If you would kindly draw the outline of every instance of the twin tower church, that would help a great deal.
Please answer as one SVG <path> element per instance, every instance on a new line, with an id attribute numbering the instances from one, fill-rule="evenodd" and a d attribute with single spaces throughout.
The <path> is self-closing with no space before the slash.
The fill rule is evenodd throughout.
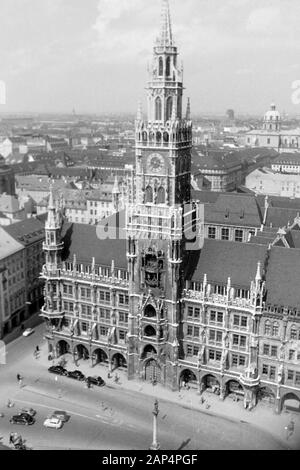
<path id="1" fill-rule="evenodd" d="M 46 259 L 42 275 L 45 281 L 45 302 L 41 312 L 46 324 L 49 352 L 55 359 L 66 353 L 77 365 L 87 360 L 95 373 L 99 364 L 105 365 L 109 371 L 119 368 L 125 369 L 129 379 L 156 381 L 176 391 L 184 381 L 200 393 L 205 389 L 216 390 L 222 399 L 232 392 L 242 394 L 246 408 L 255 406 L 261 390 L 273 399 L 278 411 L 287 388 L 283 382 L 284 360 L 275 364 L 274 382 L 262 374 L 262 367 L 274 367 L 273 361 L 262 361 L 260 351 L 264 337 L 264 324 L 266 320 L 280 324 L 282 318 L 270 320 L 265 306 L 267 289 L 264 268 L 267 247 L 252 245 L 245 250 L 245 244 L 226 241 L 207 240 L 201 245 L 202 221 L 200 206 L 196 201 L 191 201 L 191 169 L 192 127 L 189 99 L 183 107 L 183 71 L 178 59 L 178 51 L 173 39 L 168 0 L 163 0 L 161 30 L 155 45 L 147 90 L 148 116 L 145 120 L 140 106 L 136 121 L 136 161 L 134 189 L 126 211 L 126 239 L 99 239 L 95 226 L 69 223 L 64 220 L 63 209 L 56 204 L 50 193 L 44 250 Z M 280 336 L 276 339 L 280 347 Z"/>

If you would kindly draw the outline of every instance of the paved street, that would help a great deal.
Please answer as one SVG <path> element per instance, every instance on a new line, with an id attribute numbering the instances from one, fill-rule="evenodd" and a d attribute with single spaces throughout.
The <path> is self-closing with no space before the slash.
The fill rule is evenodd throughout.
<path id="1" fill-rule="evenodd" d="M 7 348 L 7 365 L 0 365 L 0 411 L 6 415 L 0 419 L 0 432 L 3 444 L 7 444 L 10 431 L 18 431 L 26 440 L 28 445 L 34 449 L 148 449 L 152 439 L 152 419 L 153 397 L 134 391 L 115 388 L 108 385 L 101 388 L 95 387 L 89 390 L 81 383 L 65 377 L 58 377 L 48 372 L 44 361 L 33 357 L 34 346 L 39 345 L 46 354 L 46 345 L 42 338 L 43 325 L 40 325 L 31 337 L 25 338 L 21 337 L 9 344 Z M 246 423 L 232 421 L 192 410 L 188 407 L 166 401 L 158 397 L 160 411 L 158 421 L 158 439 L 163 449 L 186 449 L 281 449 L 285 446 L 265 432 Z M 33 426 L 22 426 L 9 424 L 9 417 L 24 405 L 34 407 L 37 411 L 37 420 Z M 61 430 L 47 429 L 42 425 L 44 420 L 53 410 L 63 410 L 68 412 L 71 417 Z M 20 389 L 16 379 L 17 372 L 24 376 L 24 386 Z M 14 408 L 8 409 L 6 405 L 8 398 L 15 402 Z M 70 369 L 76 368 L 70 365 Z"/>

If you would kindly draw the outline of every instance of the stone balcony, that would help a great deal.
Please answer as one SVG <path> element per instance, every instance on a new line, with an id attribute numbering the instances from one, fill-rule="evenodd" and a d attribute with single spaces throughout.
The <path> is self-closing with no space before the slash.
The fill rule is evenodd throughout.
<path id="1" fill-rule="evenodd" d="M 121 279 L 115 276 L 107 276 L 96 274 L 73 271 L 62 268 L 53 267 L 53 268 L 44 265 L 42 271 L 42 277 L 46 278 L 59 279 L 82 281 L 83 282 L 95 284 L 104 284 L 118 286 L 118 287 L 128 289 L 129 283 L 127 280 Z"/>
<path id="2" fill-rule="evenodd" d="M 254 307 L 249 299 L 241 298 L 237 297 L 233 298 L 229 298 L 225 295 L 215 294 L 206 294 L 202 291 L 184 290 L 183 296 L 185 301 L 193 301 L 205 303 L 211 303 L 215 305 L 225 306 L 228 307 L 232 307 L 245 310 L 246 309 L 253 310 Z"/>

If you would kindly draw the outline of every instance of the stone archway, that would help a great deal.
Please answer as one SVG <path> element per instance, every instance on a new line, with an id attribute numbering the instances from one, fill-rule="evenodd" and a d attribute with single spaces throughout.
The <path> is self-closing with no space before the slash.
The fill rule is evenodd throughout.
<path id="1" fill-rule="evenodd" d="M 180 387 L 185 385 L 183 384 L 185 384 L 189 387 L 197 390 L 198 388 L 198 383 L 197 378 L 195 373 L 189 369 L 185 369 L 180 373 L 179 382 Z"/>
<path id="2" fill-rule="evenodd" d="M 71 353 L 71 348 L 69 343 L 64 340 L 61 340 L 57 342 L 56 347 L 57 357 L 61 356 L 62 355 Z"/>
<path id="3" fill-rule="evenodd" d="M 264 403 L 268 405 L 272 405 L 273 406 L 276 402 L 276 395 L 274 391 L 269 387 L 265 386 L 263 386 L 259 388 L 257 392 L 257 401 L 260 402 Z"/>
<path id="4" fill-rule="evenodd" d="M 226 382 L 226 391 L 227 395 L 232 395 L 232 394 L 236 395 L 240 395 L 243 396 L 244 394 L 244 388 L 237 380 L 231 379 Z"/>
<path id="5" fill-rule="evenodd" d="M 155 359 L 151 358 L 151 359 L 145 361 L 144 370 L 144 376 L 146 381 L 150 382 L 154 381 L 159 382 L 161 382 L 161 369 L 158 363 Z"/>
<path id="6" fill-rule="evenodd" d="M 94 365 L 101 364 L 108 365 L 108 356 L 106 352 L 102 349 L 100 348 L 98 348 L 94 350 L 93 353 L 92 358 L 93 356 L 93 361 Z"/>
<path id="7" fill-rule="evenodd" d="M 122 354 L 118 353 L 115 353 L 112 357 L 111 361 L 112 363 L 112 369 L 113 371 L 116 369 L 127 369 L 127 362 L 125 358 Z"/>
<path id="8" fill-rule="evenodd" d="M 287 392 L 289 393 L 284 394 L 281 399 L 281 410 L 288 411 L 299 412 L 300 414 L 300 392 L 298 396 L 298 394 L 291 392 Z"/>
<path id="9" fill-rule="evenodd" d="M 214 392 L 216 389 L 220 389 L 220 383 L 218 379 L 213 375 L 211 374 L 206 374 L 202 379 L 202 381 L 201 388 L 205 389 L 205 390 Z"/>
<path id="10" fill-rule="evenodd" d="M 89 352 L 86 346 L 82 344 L 79 344 L 75 346 L 74 350 L 74 354 L 77 360 L 83 359 L 84 360 L 88 360 L 89 358 Z"/>

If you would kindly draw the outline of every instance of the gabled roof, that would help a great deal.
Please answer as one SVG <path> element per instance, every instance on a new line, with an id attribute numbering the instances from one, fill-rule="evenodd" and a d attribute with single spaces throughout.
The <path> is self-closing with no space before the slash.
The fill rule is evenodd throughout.
<path id="1" fill-rule="evenodd" d="M 91 264 L 93 256 L 95 259 L 95 263 L 104 266 L 110 266 L 113 259 L 114 260 L 116 268 L 127 269 L 126 246 L 126 240 L 110 239 L 102 240 L 97 235 L 98 231 L 97 226 L 73 223 L 64 223 L 62 231 L 62 239 L 64 243 L 63 255 L 63 259 L 72 261 L 75 253 L 78 264 L 79 262 L 83 263 Z"/>
<path id="2" fill-rule="evenodd" d="M 0 230 L 0 259 L 6 258 L 7 257 L 15 253 L 20 251 L 24 248 L 22 244 L 20 243 L 4 229 L 8 228 L 1 225 Z"/>
<path id="3" fill-rule="evenodd" d="M 283 227 L 288 225 L 289 222 L 291 225 L 299 212 L 299 209 L 294 208 L 278 207 L 269 207 L 267 213 L 266 222 L 265 226 L 268 227 Z"/>
<path id="4" fill-rule="evenodd" d="M 14 223 L 8 226 L 3 227 L 6 233 L 8 234 L 24 246 L 26 246 L 36 242 L 44 239 L 45 235 L 44 224 L 39 220 L 35 218 L 31 218 L 18 222 Z"/>
<path id="5" fill-rule="evenodd" d="M 249 289 L 251 281 L 254 280 L 257 270 L 257 264 L 260 260 L 262 268 L 264 266 L 267 250 L 266 246 L 233 242 L 229 243 L 225 241 L 213 240 L 206 239 L 203 248 L 200 252 L 191 252 L 192 257 L 197 259 L 197 263 L 194 271 L 190 273 L 189 278 L 194 281 L 202 282 L 204 274 L 206 274 L 208 282 L 219 284 L 226 284 L 229 276 L 233 286 Z"/>
<path id="6" fill-rule="evenodd" d="M 262 214 L 254 196 L 250 195 L 227 193 L 221 193 L 215 203 L 206 205 L 204 215 L 205 223 L 210 223 L 223 224 L 235 226 L 260 227 L 262 222 Z"/>

